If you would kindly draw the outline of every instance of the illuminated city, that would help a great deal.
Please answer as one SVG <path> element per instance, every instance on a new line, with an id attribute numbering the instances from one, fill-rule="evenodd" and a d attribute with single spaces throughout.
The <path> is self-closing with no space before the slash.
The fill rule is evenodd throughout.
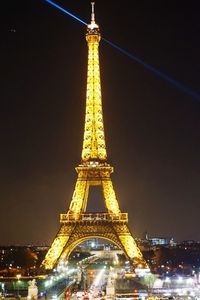
<path id="1" fill-rule="evenodd" d="M 64 8 L 62 1 L 58 3 L 48 0 L 44 0 L 41 5 L 46 5 L 53 15 L 63 13 L 63 20 L 69 17 L 84 26 L 86 32 L 81 34 L 83 44 L 85 35 L 87 47 L 87 66 L 85 71 L 78 65 L 85 57 L 79 47 L 75 47 L 77 37 L 74 32 L 68 45 L 72 55 L 67 57 L 75 62 L 71 63 L 73 74 L 82 72 L 86 80 L 85 89 L 78 81 L 73 86 L 70 81 L 72 72 L 63 67 L 62 76 L 68 76 L 69 86 L 83 98 L 82 90 L 86 90 L 85 104 L 79 102 L 68 104 L 73 96 L 72 91 L 65 93 L 68 98 L 65 111 L 60 112 L 58 101 L 59 95 L 53 94 L 53 102 L 49 104 L 51 113 L 58 111 L 64 115 L 70 110 L 69 117 L 56 119 L 46 116 L 45 106 L 30 106 L 30 112 L 39 109 L 44 123 L 48 120 L 48 132 L 56 137 L 56 146 L 51 154 L 51 160 L 55 160 L 63 150 L 61 145 L 58 128 L 66 130 L 67 141 L 65 150 L 67 149 L 65 161 L 60 160 L 61 169 L 57 172 L 49 167 L 42 145 L 48 133 L 41 134 L 41 150 L 39 144 L 35 148 L 31 135 L 29 141 L 34 151 L 46 162 L 41 168 L 48 169 L 52 177 L 42 176 L 38 186 L 31 186 L 30 199 L 26 199 L 24 189 L 19 190 L 22 202 L 16 201 L 14 206 L 8 206 L 2 216 L 4 237 L 0 246 L 0 298 L 30 300 L 42 299 L 55 300 L 63 299 L 70 300 L 156 300 L 163 299 L 192 300 L 200 299 L 200 246 L 198 226 L 191 212 L 183 209 L 185 203 L 180 207 L 175 201 L 170 204 L 159 198 L 159 187 L 164 186 L 163 195 L 167 194 L 168 176 L 164 173 L 160 173 L 164 180 L 160 182 L 150 197 L 158 197 L 158 201 L 153 205 L 147 192 L 146 202 L 129 194 L 126 201 L 127 183 L 124 172 L 115 171 L 113 166 L 112 147 L 106 147 L 114 142 L 116 154 L 121 153 L 124 158 L 130 153 L 128 136 L 134 136 L 135 128 L 123 132 L 116 130 L 117 135 L 112 134 L 112 126 L 122 126 L 115 124 L 126 123 L 126 116 L 114 122 L 115 116 L 115 102 L 109 107 L 104 98 L 104 84 L 106 91 L 110 75 L 105 75 L 110 53 L 105 55 L 101 52 L 102 42 L 123 54 L 127 59 L 134 60 L 146 69 L 175 87 L 188 97 L 192 97 L 198 107 L 200 96 L 197 92 L 148 64 L 104 37 L 101 32 L 99 23 L 96 19 L 101 19 L 98 12 L 98 3 L 91 1 L 89 10 L 90 21 L 86 22 L 80 17 Z M 54 200 L 48 190 L 56 180 L 55 197 L 61 199 L 59 176 L 61 172 L 67 172 L 69 186 L 64 198 L 68 197 L 67 204 Z M 141 191 L 145 190 L 135 175 L 139 171 L 127 162 L 125 169 L 129 170 L 129 176 L 135 187 L 134 177 Z M 77 180 L 72 175 L 71 165 L 78 159 L 77 148 L 78 143 L 82 144 L 81 159 L 75 168 Z M 123 115 L 129 93 L 124 89 L 125 98 L 120 101 L 118 116 Z M 12 218 L 18 202 L 25 217 Z M 84 117 L 75 121 L 74 114 L 77 110 L 85 111 Z M 34 116 L 34 130 L 36 137 L 40 134 L 40 127 Z M 9 29 L 10 35 L 17 35 L 20 27 L 15 26 Z M 32 177 L 42 170 L 36 166 L 29 171 Z M 25 149 L 22 155 L 27 174 L 29 174 Z M 191 233 L 183 230 L 185 223 L 194 228 Z M 112 173 L 116 173 L 119 178 L 115 187 L 114 180 L 110 178 Z M 15 232 L 9 236 L 10 223 L 15 223 Z M 51 42 L 55 52 L 60 50 L 56 43 Z M 198 186 L 191 198 L 197 200 Z M 78 136 L 77 146 L 72 148 L 73 140 Z M 43 205 L 39 194 L 43 195 L 47 193 Z M 28 111 L 23 115 L 22 120 L 29 119 Z M 60 216 L 59 220 L 53 217 L 55 210 Z M 193 171 L 198 174 L 198 160 Z M 137 222 L 143 230 L 138 235 Z M 127 143 L 119 141 L 123 134 Z M 177 209 L 176 217 L 172 217 L 177 204 Z M 53 80 L 47 87 L 54 88 Z M 149 178 L 144 176 L 144 182 L 150 182 Z M 42 67 L 37 74 L 42 77 Z M 5 186 L 9 185 L 5 174 Z M 123 63 L 118 73 L 123 72 Z M 34 88 L 32 87 L 31 94 L 34 98 Z M 54 129 L 55 123 L 58 124 L 60 119 L 60 125 Z M 117 171 L 118 159 L 114 163 Z M 186 181 L 190 182 L 192 177 L 188 176 Z M 4 219 L 8 210 L 11 214 Z M 116 69 L 117 59 L 112 67 Z M 81 138 L 79 122 L 83 133 Z M 117 189 L 121 182 L 123 189 Z M 148 162 L 145 155 L 145 167 Z M 48 213 L 49 209 L 53 211 L 52 215 Z M 197 130 L 193 136 L 199 135 Z M 47 37 L 43 34 L 42 41 Z M 152 117 L 148 116 L 149 124 Z M 51 24 L 53 30 L 58 30 Z M 66 63 L 60 63 L 60 68 Z M 105 112 L 110 110 L 110 116 Z M 107 123 L 110 127 L 107 133 Z M 37 46 L 41 52 L 39 42 Z M 132 110 L 130 103 L 128 110 Z M 116 86 L 112 85 L 113 92 Z M 16 191 L 18 187 L 16 178 Z M 197 109 L 192 114 L 197 114 Z M 139 218 L 142 211 L 143 217 Z M 196 145 L 195 151 L 200 145 Z M 34 50 L 31 57 L 35 55 Z M 180 238 L 182 233 L 184 238 Z"/>

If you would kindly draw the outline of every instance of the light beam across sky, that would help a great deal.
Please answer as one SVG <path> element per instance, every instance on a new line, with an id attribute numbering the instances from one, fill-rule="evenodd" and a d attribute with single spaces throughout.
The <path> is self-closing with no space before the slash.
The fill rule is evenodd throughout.
<path id="1" fill-rule="evenodd" d="M 151 65 L 146 63 L 141 59 L 134 55 L 130 53 L 124 49 L 108 40 L 102 36 L 102 40 L 109 44 L 111 46 L 119 51 L 126 56 L 135 61 L 159 77 L 173 85 L 180 90 L 185 93 L 191 96 L 195 99 L 199 101 L 200 101 L 200 94 L 188 87 L 176 80 L 167 75 Z M 81 23 L 85 25 L 89 25 L 87 23 L 80 18 L 70 12 L 54 2 L 50 0 L 44 0 L 47 2 L 58 9 Z"/>

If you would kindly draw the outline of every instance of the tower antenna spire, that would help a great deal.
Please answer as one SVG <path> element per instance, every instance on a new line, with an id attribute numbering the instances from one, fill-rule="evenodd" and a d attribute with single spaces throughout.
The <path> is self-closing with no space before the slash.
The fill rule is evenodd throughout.
<path id="1" fill-rule="evenodd" d="M 88 24 L 89 31 L 90 30 L 98 29 L 100 27 L 96 24 L 95 19 L 95 9 L 94 11 L 95 2 L 93 1 L 91 1 L 91 9 L 92 7 L 91 16 L 91 22 L 92 23 Z"/>
<path id="2" fill-rule="evenodd" d="M 95 23 L 95 14 L 94 9 L 95 3 L 93 0 L 91 3 L 92 8 L 91 19 L 91 23 Z"/>

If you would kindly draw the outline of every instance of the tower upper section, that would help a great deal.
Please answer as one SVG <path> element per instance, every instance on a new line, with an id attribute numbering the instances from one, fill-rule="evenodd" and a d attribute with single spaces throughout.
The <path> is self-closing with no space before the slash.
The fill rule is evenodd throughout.
<path id="1" fill-rule="evenodd" d="M 88 46 L 88 59 L 87 80 L 86 103 L 85 122 L 83 143 L 82 154 L 82 163 L 93 162 L 105 162 L 107 158 L 105 138 L 103 120 L 102 104 L 101 87 L 100 78 L 99 55 L 99 43 L 101 38 L 99 30 L 99 26 L 95 23 L 94 2 L 91 3 L 92 7 L 91 22 L 87 27 L 86 39 Z"/>

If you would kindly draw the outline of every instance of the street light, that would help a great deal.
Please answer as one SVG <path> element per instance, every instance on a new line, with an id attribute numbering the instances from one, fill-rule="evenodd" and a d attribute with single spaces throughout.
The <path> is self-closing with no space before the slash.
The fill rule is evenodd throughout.
<path id="1" fill-rule="evenodd" d="M 17 295 L 19 299 L 19 281 L 21 277 L 21 274 L 17 274 L 16 276 L 18 281 L 17 282 Z"/>

